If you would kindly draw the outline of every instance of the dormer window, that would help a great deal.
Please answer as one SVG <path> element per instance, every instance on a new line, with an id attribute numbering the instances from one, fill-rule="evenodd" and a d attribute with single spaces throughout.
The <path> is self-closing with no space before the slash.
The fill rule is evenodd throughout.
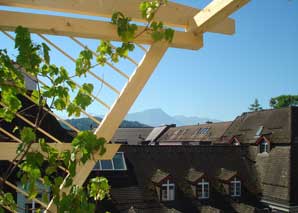
<path id="1" fill-rule="evenodd" d="M 171 201 L 175 200 L 175 184 L 170 174 L 166 172 L 164 172 L 159 169 L 158 168 L 151 179 L 153 184 L 154 184 L 156 192 L 161 202 L 162 201 Z"/>
<path id="2" fill-rule="evenodd" d="M 269 143 L 264 140 L 262 141 L 261 141 L 259 145 L 259 149 L 260 153 L 268 153 L 269 151 Z"/>
<path id="3" fill-rule="evenodd" d="M 264 136 L 262 136 L 256 141 L 256 145 L 260 146 L 259 147 L 259 153 L 269 153 L 270 151 L 270 141 Z"/>
<path id="4" fill-rule="evenodd" d="M 210 188 L 210 184 L 204 172 L 202 172 L 198 171 L 193 168 L 189 169 L 187 176 L 186 174 L 186 179 L 187 181 L 190 185 L 192 191 L 192 195 L 196 198 L 201 200 L 205 199 L 209 199 L 209 194 L 210 194 L 209 190 Z"/>
<path id="5" fill-rule="evenodd" d="M 162 184 L 161 191 L 161 200 L 164 201 L 173 201 L 175 198 L 175 184 L 168 179 L 167 181 L 166 179 L 166 182 Z"/>
<path id="6" fill-rule="evenodd" d="M 207 181 L 207 180 L 203 178 L 198 182 L 197 187 L 197 193 L 198 199 L 208 199 L 209 197 L 209 181 Z"/>
<path id="7" fill-rule="evenodd" d="M 236 136 L 235 136 L 231 138 L 229 142 L 230 144 L 236 146 L 240 146 L 240 142 Z"/>
<path id="8" fill-rule="evenodd" d="M 230 180 L 230 196 L 233 197 L 240 197 L 241 195 L 241 180 L 237 177 L 236 176 Z"/>
<path id="9" fill-rule="evenodd" d="M 236 198 L 241 196 L 242 187 L 242 183 L 240 177 L 239 179 L 238 173 L 237 171 L 233 171 L 223 168 L 221 168 L 219 172 L 218 179 L 221 183 L 222 188 L 222 192 L 224 195 L 228 195 L 231 197 Z"/>
<path id="10" fill-rule="evenodd" d="M 235 140 L 231 143 L 233 144 L 231 145 L 238 146 L 240 145 L 239 141 Z"/>

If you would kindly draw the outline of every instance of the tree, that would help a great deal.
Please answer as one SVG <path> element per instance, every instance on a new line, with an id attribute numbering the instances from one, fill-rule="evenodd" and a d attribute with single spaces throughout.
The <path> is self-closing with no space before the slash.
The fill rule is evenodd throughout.
<path id="1" fill-rule="evenodd" d="M 250 105 L 249 110 L 252 111 L 259 111 L 263 109 L 259 103 L 258 99 L 256 98 L 253 104 Z"/>
<path id="2" fill-rule="evenodd" d="M 108 62 L 117 63 L 120 58 L 126 58 L 129 52 L 134 50 L 133 40 L 144 33 L 149 33 L 155 42 L 163 40 L 171 42 L 175 33 L 172 29 L 164 27 L 163 23 L 154 21 L 154 17 L 159 8 L 167 3 L 167 0 L 155 0 L 150 2 L 141 2 L 140 7 L 141 13 L 147 24 L 144 30 L 136 35 L 138 25 L 131 23 L 131 19 L 120 12 L 115 12 L 112 16 L 111 23 L 116 25 L 118 34 L 122 42 L 117 48 L 113 48 L 110 41 L 102 41 L 97 49 L 96 65 L 91 66 L 92 52 L 87 49 L 81 51 L 76 62 L 75 76 L 70 76 L 65 67 L 58 67 L 50 62 L 50 49 L 45 43 L 39 44 L 33 43 L 29 31 L 21 26 L 16 29 L 15 47 L 18 52 L 14 63 L 7 50 L 0 50 L 0 87 L 1 97 L 0 118 L 11 123 L 22 106 L 19 96 L 29 95 L 39 109 L 36 116 L 34 128 L 28 127 L 17 127 L 21 139 L 16 156 L 13 162 L 13 166 L 8 168 L 6 173 L 0 182 L 4 183 L 16 168 L 20 169 L 18 175 L 23 185 L 27 190 L 30 199 L 34 199 L 38 193 L 37 181 L 42 181 L 44 185 L 50 189 L 55 204 L 60 212 L 95 212 L 95 202 L 104 199 L 108 194 L 109 188 L 107 179 L 100 177 L 93 178 L 84 187 L 73 185 L 73 178 L 76 174 L 76 168 L 78 164 L 84 164 L 93 157 L 93 152 L 105 153 L 105 138 L 98 138 L 90 131 L 80 131 L 72 142 L 72 149 L 60 152 L 47 144 L 44 138 L 39 138 L 36 133 L 43 118 L 40 114 L 44 107 L 66 112 L 70 116 L 80 116 L 81 109 L 86 109 L 92 102 L 91 94 L 94 87 L 91 83 L 85 83 L 79 88 L 73 81 L 74 77 L 85 77 L 88 70 L 97 65 L 103 66 Z M 1 206 L 17 211 L 18 207 L 13 198 L 12 194 L 4 191 L 3 184 L 0 184 L 0 212 L 4 211 Z M 37 89 L 28 95 L 25 88 L 25 81 L 20 69 L 25 70 L 26 74 L 36 79 Z M 65 167 L 69 173 L 65 181 L 57 172 L 57 167 Z M 52 86 L 44 86 L 38 78 L 47 78 Z M 33 144 L 38 144 L 43 152 L 30 150 Z M 69 193 L 61 193 L 60 187 L 69 188 Z M 43 201 L 48 200 L 47 192 L 42 194 Z M 71 97 L 70 93 L 75 93 L 75 97 Z M 36 212 L 41 211 L 37 207 Z"/>
<path id="3" fill-rule="evenodd" d="M 281 96 L 274 97 L 270 99 L 270 106 L 275 109 L 278 109 L 283 107 L 294 106 L 298 106 L 298 95 L 279 95 Z"/>

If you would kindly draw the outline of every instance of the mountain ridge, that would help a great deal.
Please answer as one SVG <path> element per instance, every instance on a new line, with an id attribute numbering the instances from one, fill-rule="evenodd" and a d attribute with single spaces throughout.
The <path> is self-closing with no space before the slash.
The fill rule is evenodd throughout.
<path id="1" fill-rule="evenodd" d="M 176 115 L 172 116 L 166 113 L 166 112 L 159 108 L 153 108 L 148 110 L 140 111 L 141 112 L 128 113 L 125 119 L 131 121 L 135 121 L 152 126 L 159 126 L 167 124 L 175 124 L 178 126 L 192 125 L 196 125 L 199 123 L 205 123 L 208 121 L 215 122 L 219 122 L 219 120 L 203 117 L 192 116 Z"/>

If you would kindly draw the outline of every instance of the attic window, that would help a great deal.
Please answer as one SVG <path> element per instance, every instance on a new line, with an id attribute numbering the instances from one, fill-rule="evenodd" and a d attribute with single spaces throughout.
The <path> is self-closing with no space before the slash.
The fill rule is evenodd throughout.
<path id="1" fill-rule="evenodd" d="M 267 141 L 263 140 L 262 140 L 259 145 L 259 152 L 262 153 L 269 153 L 270 147 L 269 143 Z"/>
<path id="2" fill-rule="evenodd" d="M 114 171 L 112 170 L 118 171 L 127 170 L 125 161 L 124 154 L 123 152 L 117 152 L 113 158 L 112 160 L 102 160 L 98 161 L 93 169 L 93 171 L 98 171 L 96 170 L 105 171 Z"/>
<path id="3" fill-rule="evenodd" d="M 168 178 L 166 182 L 162 184 L 161 189 L 161 200 L 164 201 L 173 201 L 175 198 L 175 184 L 169 179 Z"/>
<path id="4" fill-rule="evenodd" d="M 240 197 L 241 195 L 241 180 L 239 178 L 235 177 L 231 180 L 230 181 L 230 196 L 233 197 Z"/>
<path id="5" fill-rule="evenodd" d="M 197 193 L 198 199 L 208 199 L 209 197 L 209 181 L 208 181 L 203 178 L 202 178 L 200 182 L 198 182 L 197 189 Z"/>
<path id="6" fill-rule="evenodd" d="M 231 144 L 235 146 L 239 146 L 240 144 L 240 142 L 235 138 L 233 139 Z"/>

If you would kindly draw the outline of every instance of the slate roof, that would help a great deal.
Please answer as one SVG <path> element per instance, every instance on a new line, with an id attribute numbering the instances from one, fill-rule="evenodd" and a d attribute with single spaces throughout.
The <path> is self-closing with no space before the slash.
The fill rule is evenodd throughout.
<path id="1" fill-rule="evenodd" d="M 215 142 L 219 141 L 226 130 L 229 126 L 230 126 L 231 122 L 220 122 L 216 123 L 212 123 L 196 125 L 188 126 L 176 127 L 172 127 L 167 130 L 158 140 L 159 143 L 182 142 Z"/>
<path id="2" fill-rule="evenodd" d="M 291 142 L 291 121 L 292 117 L 291 112 L 292 107 L 285 107 L 287 108 L 277 109 L 265 110 L 254 112 L 250 112 L 244 113 L 236 118 L 229 127 L 224 134 L 225 142 L 234 136 L 236 136 L 241 144 L 246 143 L 250 144 L 254 144 L 261 135 L 265 135 L 273 143 L 279 143 L 286 144 Z"/>
<path id="3" fill-rule="evenodd" d="M 152 128 L 118 128 L 111 141 L 113 142 L 111 143 L 120 143 L 132 145 L 140 145 L 147 137 L 151 132 L 154 129 Z"/>

